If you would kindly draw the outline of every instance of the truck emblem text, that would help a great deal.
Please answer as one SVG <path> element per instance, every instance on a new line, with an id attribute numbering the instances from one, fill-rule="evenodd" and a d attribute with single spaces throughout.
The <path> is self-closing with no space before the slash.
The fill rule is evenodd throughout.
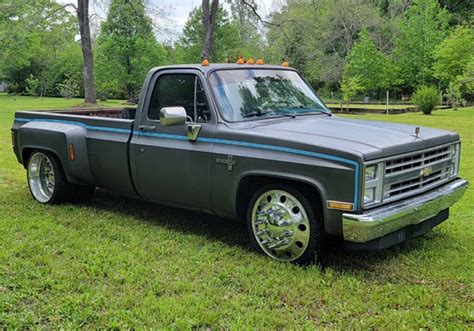
<path id="1" fill-rule="evenodd" d="M 236 165 L 236 161 L 232 158 L 234 157 L 230 155 L 225 159 L 221 158 L 217 158 L 216 161 L 217 164 L 223 164 L 227 165 L 227 169 L 228 171 L 232 171 L 234 166 Z"/>

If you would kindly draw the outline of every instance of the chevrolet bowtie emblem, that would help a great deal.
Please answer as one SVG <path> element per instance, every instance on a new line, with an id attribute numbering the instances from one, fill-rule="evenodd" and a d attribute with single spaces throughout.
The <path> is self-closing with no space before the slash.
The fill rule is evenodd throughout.
<path id="1" fill-rule="evenodd" d="M 433 171 L 432 167 L 425 167 L 427 168 L 423 168 L 420 172 L 420 176 L 422 177 L 426 177 L 429 176 L 432 172 Z"/>

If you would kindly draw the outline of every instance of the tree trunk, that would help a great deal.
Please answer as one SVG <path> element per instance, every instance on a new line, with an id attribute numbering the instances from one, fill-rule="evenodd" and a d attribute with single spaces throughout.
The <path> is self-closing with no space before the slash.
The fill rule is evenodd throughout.
<path id="1" fill-rule="evenodd" d="M 84 65 L 84 83 L 85 99 L 85 103 L 93 104 L 97 103 L 93 69 L 93 55 L 92 51 L 90 31 L 89 20 L 89 0 L 78 0 L 77 13 L 79 23 L 81 40 L 81 46 L 83 55 Z"/>
<path id="2" fill-rule="evenodd" d="M 202 20 L 204 32 L 204 45 L 202 50 L 201 55 L 202 60 L 206 59 L 211 60 L 211 54 L 214 42 L 214 35 L 216 19 L 217 12 L 219 4 L 219 0 L 212 0 L 211 9 L 209 9 L 209 0 L 202 0 L 202 9 L 203 13 Z"/>

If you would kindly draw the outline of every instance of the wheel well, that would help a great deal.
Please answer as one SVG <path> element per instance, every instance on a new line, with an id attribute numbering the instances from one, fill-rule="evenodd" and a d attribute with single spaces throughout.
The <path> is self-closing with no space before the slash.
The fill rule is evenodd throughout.
<path id="1" fill-rule="evenodd" d="M 25 169 L 27 168 L 27 166 L 28 160 L 30 156 L 34 149 L 35 148 L 24 148 L 22 151 L 22 162 Z"/>
<path id="2" fill-rule="evenodd" d="M 322 200 L 320 191 L 313 185 L 301 181 L 282 178 L 267 176 L 246 176 L 240 182 L 237 190 L 236 205 L 236 213 L 238 221 L 245 221 L 247 212 L 248 205 L 255 191 L 266 185 L 275 183 L 289 185 L 294 187 L 311 200 L 319 204 L 320 210 L 322 210 Z"/>

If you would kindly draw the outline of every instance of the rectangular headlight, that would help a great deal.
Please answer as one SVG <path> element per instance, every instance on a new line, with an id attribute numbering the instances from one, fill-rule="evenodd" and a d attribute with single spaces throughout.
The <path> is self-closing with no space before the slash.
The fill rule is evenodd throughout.
<path id="1" fill-rule="evenodd" d="M 364 194 L 364 204 L 366 204 L 374 201 L 375 199 L 375 188 L 373 187 L 374 188 L 369 188 L 365 189 Z"/>
<path id="2" fill-rule="evenodd" d="M 451 174 L 450 172 L 451 177 L 457 176 L 459 171 L 460 150 L 460 149 L 460 143 L 451 146 Z"/>
<path id="3" fill-rule="evenodd" d="M 370 165 L 372 166 L 367 166 L 365 169 L 365 181 L 375 179 L 377 172 L 377 165 Z"/>

